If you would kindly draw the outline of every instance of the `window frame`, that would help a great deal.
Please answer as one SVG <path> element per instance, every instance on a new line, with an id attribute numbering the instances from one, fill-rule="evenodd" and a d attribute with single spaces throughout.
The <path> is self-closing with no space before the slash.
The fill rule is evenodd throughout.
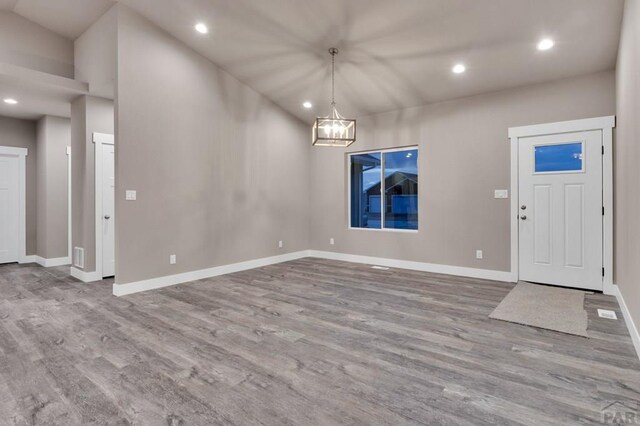
<path id="1" fill-rule="evenodd" d="M 542 143 L 533 145 L 532 162 L 532 174 L 535 175 L 562 174 L 575 174 L 586 173 L 587 162 L 586 153 L 586 139 L 582 138 L 584 139 L 575 140 L 571 142 L 559 143 Z M 579 170 L 574 170 L 546 171 L 536 172 L 536 166 L 535 149 L 538 147 L 560 145 L 564 145 L 577 144 L 581 144 L 581 154 L 584 156 L 581 160 L 581 164 L 582 168 Z"/>
<path id="2" fill-rule="evenodd" d="M 384 172 L 385 168 L 384 159 L 384 154 L 394 152 L 416 150 L 418 159 L 420 158 L 420 149 L 418 145 L 410 145 L 400 147 L 381 149 L 373 149 L 350 152 L 346 153 L 347 169 L 347 230 L 385 232 L 414 233 L 418 233 L 420 229 L 420 213 L 418 213 L 418 229 L 404 229 L 388 228 L 384 227 L 385 221 L 384 195 Z M 380 194 L 381 200 L 381 228 L 353 227 L 351 223 L 351 212 L 352 208 L 351 201 L 351 188 L 352 164 L 351 157 L 354 155 L 366 154 L 369 153 L 380 153 L 381 171 L 381 190 Z M 421 173 L 421 165 L 419 160 L 417 161 L 418 179 L 420 179 Z M 418 203 L 420 199 L 420 191 L 421 185 L 418 185 Z"/>

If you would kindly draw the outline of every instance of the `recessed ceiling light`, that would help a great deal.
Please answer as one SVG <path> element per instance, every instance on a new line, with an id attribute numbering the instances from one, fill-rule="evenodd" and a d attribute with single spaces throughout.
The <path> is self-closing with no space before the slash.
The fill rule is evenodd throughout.
<path id="1" fill-rule="evenodd" d="M 197 23 L 194 28 L 195 28 L 195 30 L 202 34 L 207 34 L 208 32 L 209 31 L 207 26 L 203 23 Z"/>
<path id="2" fill-rule="evenodd" d="M 452 72 L 458 74 L 464 73 L 466 70 L 466 68 L 464 64 L 457 64 L 452 68 Z"/>
<path id="3" fill-rule="evenodd" d="M 8 104 L 14 105 L 18 103 L 18 101 L 12 98 L 5 98 L 4 101 L 7 105 Z"/>
<path id="4" fill-rule="evenodd" d="M 306 100 L 303 104 L 303 107 L 307 109 L 313 108 L 311 107 L 313 106 L 311 102 L 307 101 Z"/>
<path id="5" fill-rule="evenodd" d="M 547 50 L 551 49 L 554 45 L 555 44 L 553 40 L 548 38 L 544 38 L 546 39 L 542 39 L 537 45 L 537 49 L 540 50 Z"/>

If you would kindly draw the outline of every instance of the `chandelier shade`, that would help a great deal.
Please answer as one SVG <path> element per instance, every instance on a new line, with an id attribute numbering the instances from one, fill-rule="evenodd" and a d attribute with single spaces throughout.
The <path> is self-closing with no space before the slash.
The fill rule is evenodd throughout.
<path id="1" fill-rule="evenodd" d="M 317 117 L 312 128 L 312 144 L 315 146 L 340 147 L 347 147 L 356 141 L 356 120 L 342 117 L 338 112 L 336 108 L 335 97 L 335 55 L 339 52 L 335 47 L 328 50 L 332 56 L 332 89 L 331 112 L 329 116 L 323 117 Z"/>

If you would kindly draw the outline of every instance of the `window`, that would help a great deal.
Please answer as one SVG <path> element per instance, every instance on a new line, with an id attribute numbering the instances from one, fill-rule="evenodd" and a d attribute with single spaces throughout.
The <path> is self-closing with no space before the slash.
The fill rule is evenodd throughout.
<path id="1" fill-rule="evenodd" d="M 350 168 L 350 223 L 352 228 L 417 230 L 418 226 L 418 151 L 415 147 L 410 149 L 392 150 L 349 154 Z"/>
<path id="2" fill-rule="evenodd" d="M 535 173 L 572 172 L 583 171 L 583 146 L 582 142 L 572 142 L 572 143 L 545 145 L 539 145 L 534 147 L 535 159 Z"/>

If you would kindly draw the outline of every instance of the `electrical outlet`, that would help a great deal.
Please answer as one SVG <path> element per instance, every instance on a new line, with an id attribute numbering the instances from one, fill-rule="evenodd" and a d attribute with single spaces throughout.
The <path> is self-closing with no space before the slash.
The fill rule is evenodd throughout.
<path id="1" fill-rule="evenodd" d="M 334 238 L 330 238 L 330 245 L 334 245 L 335 243 Z"/>
<path id="2" fill-rule="evenodd" d="M 483 259 L 483 251 L 481 250 L 476 250 L 476 259 Z"/>
<path id="3" fill-rule="evenodd" d="M 177 259 L 175 254 L 171 254 L 169 258 L 169 263 L 172 264 L 176 264 L 177 260 Z"/>
<path id="4" fill-rule="evenodd" d="M 279 248 L 283 248 L 283 242 L 281 239 L 278 244 Z"/>

